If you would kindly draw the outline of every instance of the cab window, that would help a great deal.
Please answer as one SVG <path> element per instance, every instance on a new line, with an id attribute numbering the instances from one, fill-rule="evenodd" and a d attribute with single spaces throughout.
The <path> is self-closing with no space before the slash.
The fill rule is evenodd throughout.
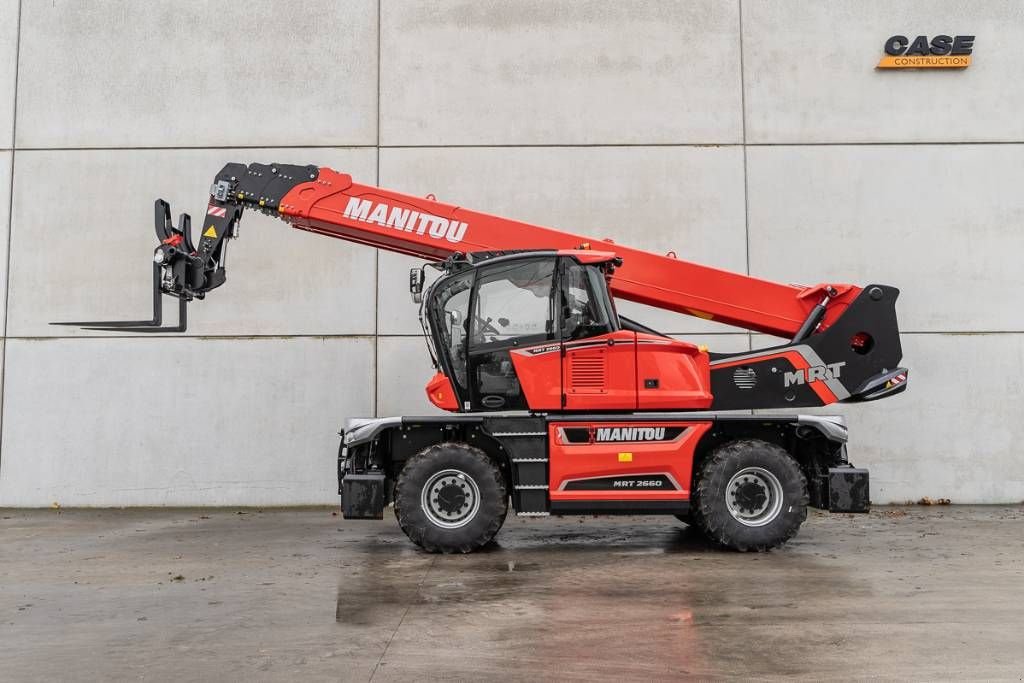
<path id="1" fill-rule="evenodd" d="M 552 312 L 552 291 L 555 260 L 551 258 L 541 260 L 515 261 L 482 270 L 478 278 L 474 310 L 470 328 L 473 347 L 504 342 L 514 343 L 523 338 L 539 341 L 554 339 L 555 335 Z"/>
<path id="2" fill-rule="evenodd" d="M 563 339 L 568 341 L 605 334 L 616 329 L 614 312 L 610 307 L 604 283 L 604 274 L 596 267 L 583 265 L 566 260 L 560 286 L 561 312 L 561 325 Z"/>

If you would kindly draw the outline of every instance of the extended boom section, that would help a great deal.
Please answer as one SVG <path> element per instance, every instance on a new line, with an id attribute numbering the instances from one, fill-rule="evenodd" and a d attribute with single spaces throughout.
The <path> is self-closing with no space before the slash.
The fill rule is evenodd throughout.
<path id="1" fill-rule="evenodd" d="M 279 215 L 297 227 L 428 259 L 443 259 L 457 253 L 544 249 L 576 249 L 584 245 L 615 252 L 624 261 L 609 284 L 615 297 L 777 336 L 793 337 L 828 290 L 832 292 L 822 326 L 827 328 L 856 297 L 860 289 L 851 285 L 836 284 L 802 288 L 704 266 L 667 255 L 660 255 L 593 237 L 543 227 L 478 212 L 426 198 L 415 197 L 353 182 L 350 176 L 321 167 L 317 179 L 298 185 L 278 200 Z M 262 174 L 269 167 L 256 166 Z"/>

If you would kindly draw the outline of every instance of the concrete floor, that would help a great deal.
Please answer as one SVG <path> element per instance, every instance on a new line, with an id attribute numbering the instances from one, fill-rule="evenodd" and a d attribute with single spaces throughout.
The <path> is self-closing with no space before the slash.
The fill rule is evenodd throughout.
<path id="1" fill-rule="evenodd" d="M 667 679 L 687 676 L 916 679 L 955 678 L 1018 679 L 1024 672 L 1024 508 L 883 508 L 867 516 L 813 514 L 797 538 L 782 550 L 760 556 L 710 550 L 671 518 L 604 518 L 527 520 L 510 517 L 494 548 L 470 556 L 433 556 L 420 553 L 406 540 L 389 514 L 383 522 L 347 522 L 323 509 L 268 511 L 198 510 L 0 511 L 0 676 L 3 680 L 133 678 L 188 680 L 294 679 L 389 680 L 462 679 Z"/>

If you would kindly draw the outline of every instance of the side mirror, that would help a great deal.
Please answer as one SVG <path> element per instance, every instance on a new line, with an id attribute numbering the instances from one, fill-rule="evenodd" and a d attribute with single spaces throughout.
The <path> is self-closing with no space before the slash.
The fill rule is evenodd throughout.
<path id="1" fill-rule="evenodd" d="M 415 268 L 410 269 L 409 282 L 409 288 L 413 303 L 418 304 L 422 302 L 422 293 L 425 276 L 423 268 Z"/>

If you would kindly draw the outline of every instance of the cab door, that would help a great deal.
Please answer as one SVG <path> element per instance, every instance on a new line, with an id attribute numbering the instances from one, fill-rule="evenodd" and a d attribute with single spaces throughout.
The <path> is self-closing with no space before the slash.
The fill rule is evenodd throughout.
<path id="1" fill-rule="evenodd" d="M 572 411 L 633 410 L 637 409 L 636 357 L 637 349 L 635 332 L 619 329 L 618 320 L 609 298 L 603 272 L 597 266 L 581 264 L 569 257 L 561 259 L 559 283 L 559 324 L 563 350 L 562 365 L 563 409 Z"/>
<path id="2" fill-rule="evenodd" d="M 535 258 L 515 258 L 481 266 L 478 272 L 470 306 L 468 350 L 468 382 L 472 411 L 538 409 L 538 405 L 528 405 L 524 384 L 542 382 L 560 392 L 560 379 L 559 375 L 540 377 L 533 371 L 521 379 L 516 366 L 524 364 L 518 354 L 513 360 L 512 352 L 558 342 L 554 319 L 554 288 L 556 261 L 554 255 Z"/>

